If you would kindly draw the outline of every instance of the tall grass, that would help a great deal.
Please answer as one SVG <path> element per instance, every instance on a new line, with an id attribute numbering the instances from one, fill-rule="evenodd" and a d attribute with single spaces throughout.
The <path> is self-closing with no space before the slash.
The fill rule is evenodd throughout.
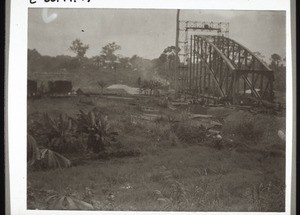
<path id="1" fill-rule="evenodd" d="M 186 113 L 172 112 L 165 108 L 160 111 L 168 116 L 156 121 L 133 121 L 132 115 L 142 113 L 138 106 L 132 106 L 124 102 L 100 99 L 95 99 L 95 104 L 102 113 L 108 116 L 112 128 L 120 133 L 118 141 L 122 145 L 115 148 L 139 148 L 142 152 L 142 156 L 105 160 L 88 161 L 88 165 L 81 165 L 62 170 L 54 170 L 39 172 L 29 172 L 28 177 L 35 189 L 52 189 L 60 192 L 69 187 L 78 193 L 78 198 L 90 203 L 96 210 L 124 210 L 189 211 L 284 211 L 284 159 L 276 157 L 266 157 L 253 153 L 241 153 L 224 149 L 220 150 L 210 147 L 204 147 L 199 143 L 207 141 L 205 131 L 188 122 Z M 231 114 L 226 118 L 223 128 L 222 135 L 229 136 L 237 141 L 260 145 L 275 143 L 281 143 L 277 136 L 277 129 L 284 129 L 284 123 L 269 116 L 258 115 L 254 116 L 247 113 L 239 112 Z M 59 107 L 59 103 L 52 105 L 57 109 L 72 108 L 71 112 L 77 113 L 78 107 L 82 107 L 85 112 L 95 108 L 88 105 L 79 104 L 73 101 L 72 105 L 62 101 L 64 107 Z M 45 103 L 40 111 L 44 111 L 46 107 Z M 28 198 L 32 198 L 32 193 L 28 192 Z"/>

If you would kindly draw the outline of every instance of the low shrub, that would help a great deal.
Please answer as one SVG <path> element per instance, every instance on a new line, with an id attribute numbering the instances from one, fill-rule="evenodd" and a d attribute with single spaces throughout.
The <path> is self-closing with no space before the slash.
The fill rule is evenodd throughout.
<path id="1" fill-rule="evenodd" d="M 241 111 L 232 114 L 228 116 L 225 120 L 225 122 L 223 128 L 223 133 L 234 136 L 240 139 L 241 140 L 251 141 L 253 143 L 258 143 L 259 141 L 263 141 L 265 134 L 269 133 L 273 133 L 273 136 L 277 136 L 277 130 L 273 122 L 276 121 L 274 118 L 262 116 L 260 115 L 254 115 L 250 113 Z"/>
<path id="2" fill-rule="evenodd" d="M 260 129 L 255 126 L 254 122 L 250 121 L 245 121 L 237 125 L 235 129 L 237 133 L 245 138 L 245 139 L 250 140 L 257 140 L 261 138 L 264 132 L 264 131 Z"/>
<path id="3" fill-rule="evenodd" d="M 164 140 L 168 140 L 171 130 L 171 125 L 169 123 L 165 123 L 158 122 L 150 124 L 149 123 L 148 127 L 150 134 L 152 137 L 159 141 Z"/>
<path id="4" fill-rule="evenodd" d="M 180 141 L 190 144 L 195 144 L 200 143 L 204 141 L 206 137 L 206 131 L 204 127 L 195 126 L 187 122 L 182 122 L 184 123 L 177 123 L 173 124 L 172 129 L 172 130 L 176 136 L 177 136 Z"/>

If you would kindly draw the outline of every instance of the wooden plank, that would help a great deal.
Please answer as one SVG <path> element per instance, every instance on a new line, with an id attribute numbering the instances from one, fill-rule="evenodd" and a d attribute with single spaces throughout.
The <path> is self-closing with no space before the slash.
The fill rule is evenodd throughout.
<path id="1" fill-rule="evenodd" d="M 208 115 L 198 114 L 190 114 L 189 117 L 190 119 L 201 118 L 206 118 L 204 119 L 212 118 L 212 115 Z"/>

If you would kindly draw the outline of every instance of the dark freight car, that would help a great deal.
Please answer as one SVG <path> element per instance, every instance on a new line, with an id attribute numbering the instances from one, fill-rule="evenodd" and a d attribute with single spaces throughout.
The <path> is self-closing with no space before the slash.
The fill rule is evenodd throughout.
<path id="1" fill-rule="evenodd" d="M 37 81 L 32 80 L 28 80 L 27 83 L 27 88 L 28 96 L 31 97 L 37 95 Z"/>
<path id="2" fill-rule="evenodd" d="M 50 81 L 48 82 L 49 94 L 52 95 L 66 95 L 71 92 L 72 88 L 72 82 L 70 81 L 66 81 L 60 80 L 58 81 Z"/>

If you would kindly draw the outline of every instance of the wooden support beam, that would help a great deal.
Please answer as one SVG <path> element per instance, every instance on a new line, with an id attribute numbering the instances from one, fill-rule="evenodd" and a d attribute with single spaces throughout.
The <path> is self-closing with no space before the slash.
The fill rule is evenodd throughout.
<path id="1" fill-rule="evenodd" d="M 192 54 L 193 56 L 192 51 L 193 53 L 192 46 L 192 36 L 191 34 L 190 41 L 190 49 L 189 64 L 189 90 L 190 92 L 192 85 L 191 87 L 192 79 Z"/>
<path id="2" fill-rule="evenodd" d="M 257 82 L 257 81 L 259 77 L 259 74 L 252 73 L 254 76 L 255 77 L 253 82 L 252 82 L 255 87 Z"/>
<path id="3" fill-rule="evenodd" d="M 193 52 L 193 81 L 192 86 L 194 92 L 196 89 L 196 83 L 195 85 L 196 77 L 196 55 L 194 54 L 196 50 L 195 36 L 194 35 L 193 44 L 193 50 L 194 50 Z"/>
<path id="4" fill-rule="evenodd" d="M 178 70 L 177 72 L 178 68 L 178 49 L 179 33 L 179 21 L 180 11 L 178 8 L 176 18 L 176 30 L 175 47 L 175 61 L 174 76 L 175 92 L 175 97 L 179 96 L 178 95 L 178 89 L 179 91 L 178 82 Z"/>
<path id="5" fill-rule="evenodd" d="M 228 90 L 229 82 L 228 84 L 229 80 L 229 70 L 228 66 L 224 67 L 226 68 L 226 87 L 225 85 L 226 91 L 226 96 L 228 96 Z"/>
<path id="6" fill-rule="evenodd" d="M 248 52 L 246 51 L 244 51 L 244 65 L 245 63 L 244 68 L 246 68 L 248 69 Z"/>
<path id="7" fill-rule="evenodd" d="M 234 105 L 238 104 L 237 97 L 237 92 L 236 94 L 237 88 L 237 77 L 238 79 L 237 75 L 237 71 L 235 71 L 233 75 L 234 75 L 233 82 L 232 93 L 233 103 Z"/>
<path id="8" fill-rule="evenodd" d="M 264 76 L 262 73 L 260 76 L 260 92 L 262 99 L 263 97 L 262 95 L 263 91 L 264 80 Z"/>
<path id="9" fill-rule="evenodd" d="M 199 57 L 200 59 L 200 93 L 204 92 L 203 91 L 203 59 L 202 61 L 201 57 Z M 201 56 L 203 55 L 203 41 L 200 37 L 200 42 L 201 40 L 200 44 Z"/>
<path id="10" fill-rule="evenodd" d="M 267 91 L 269 87 L 270 83 L 268 80 L 266 87 L 265 85 L 265 89 L 262 90 L 262 96 L 260 97 L 264 98 Z"/>
<path id="11" fill-rule="evenodd" d="M 244 84 L 243 89 L 243 93 L 245 96 L 246 92 L 246 80 L 244 80 L 243 82 Z"/>
<path id="12" fill-rule="evenodd" d="M 197 55 L 196 60 L 196 81 L 195 79 L 196 83 L 196 95 L 198 100 L 199 89 L 199 86 L 198 82 L 199 78 L 199 73 L 198 75 L 199 71 L 199 58 Z M 197 36 L 196 41 L 197 42 L 196 45 L 197 43 L 196 47 L 196 51 L 198 54 L 199 50 L 199 39 Z"/>
<path id="13" fill-rule="evenodd" d="M 253 92 L 254 96 L 260 100 L 261 100 L 261 98 L 260 94 L 258 94 L 256 90 L 254 88 L 252 84 L 248 78 L 247 76 L 243 75 L 242 74 L 242 78 L 246 81 L 246 83 L 252 92 Z"/>
<path id="14" fill-rule="evenodd" d="M 212 61 L 212 48 L 210 45 L 208 50 L 209 54 L 209 68 L 213 67 L 212 66 L 211 59 Z M 209 72 L 208 77 L 208 89 L 211 89 L 211 75 Z"/>
<path id="15" fill-rule="evenodd" d="M 222 80 L 224 75 L 223 74 L 224 70 L 223 72 L 223 61 L 221 58 L 219 64 L 220 65 L 219 70 L 219 80 Z"/>
<path id="16" fill-rule="evenodd" d="M 223 90 L 220 86 L 220 84 L 213 70 L 210 69 L 208 63 L 204 61 L 205 67 L 205 69 L 209 69 L 208 70 L 212 75 L 214 79 L 214 80 L 217 85 L 219 89 L 219 92 L 220 90 L 222 96 L 225 97 L 225 94 Z M 198 54 L 200 53 L 194 53 L 200 56 L 198 57 L 202 57 Z"/>
<path id="17" fill-rule="evenodd" d="M 208 68 L 204 67 L 204 76 L 203 78 L 204 84 L 203 83 L 204 91 L 206 94 L 207 92 L 206 84 L 207 80 L 207 69 Z M 207 64 L 206 60 L 207 50 L 207 41 L 205 41 L 204 44 L 204 55 L 202 56 L 205 58 L 203 58 L 205 66 Z"/>
<path id="18" fill-rule="evenodd" d="M 229 41 L 226 37 L 227 49 L 227 56 L 229 60 L 230 58 L 230 53 L 229 46 L 230 48 L 229 44 Z"/>

